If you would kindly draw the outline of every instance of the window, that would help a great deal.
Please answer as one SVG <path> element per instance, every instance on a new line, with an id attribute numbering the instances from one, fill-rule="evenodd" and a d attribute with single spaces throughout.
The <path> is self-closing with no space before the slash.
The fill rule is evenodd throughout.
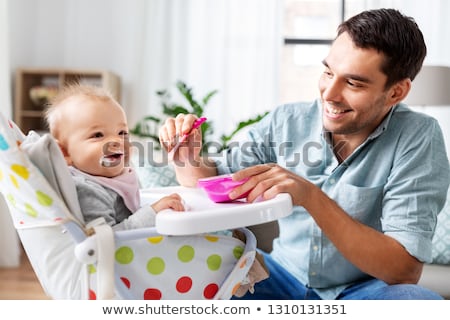
<path id="1" fill-rule="evenodd" d="M 326 56 L 332 41 L 336 34 L 336 27 L 345 19 L 364 9 L 364 1 L 352 0 L 284 0 L 284 15 L 283 28 L 284 44 L 282 52 L 280 74 L 280 98 L 282 103 L 297 101 L 310 101 L 318 97 L 318 80 L 323 70 L 322 61 Z"/>

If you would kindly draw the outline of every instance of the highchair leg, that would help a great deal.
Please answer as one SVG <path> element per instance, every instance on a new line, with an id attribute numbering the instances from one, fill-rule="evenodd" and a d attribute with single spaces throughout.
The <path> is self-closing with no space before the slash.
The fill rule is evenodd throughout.
<path id="1" fill-rule="evenodd" d="M 95 234 L 87 238 L 75 247 L 75 255 L 79 261 L 85 264 L 96 264 L 97 272 L 97 288 L 96 293 L 97 299 L 113 299 L 115 295 L 114 282 L 114 236 L 112 228 L 106 224 L 102 224 L 93 227 Z"/>

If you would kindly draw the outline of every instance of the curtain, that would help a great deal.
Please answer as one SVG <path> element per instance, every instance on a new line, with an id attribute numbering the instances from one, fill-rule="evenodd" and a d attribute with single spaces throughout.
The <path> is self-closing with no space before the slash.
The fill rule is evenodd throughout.
<path id="1" fill-rule="evenodd" d="M 280 25 L 283 1 L 269 0 L 82 0 L 73 1 L 49 0 L 30 1 L 25 0 L 10 0 L 12 16 L 10 23 L 16 36 L 12 39 L 12 67 L 27 65 L 89 69 L 105 69 L 113 71 L 120 75 L 122 80 L 122 104 L 126 110 L 131 127 L 147 114 L 161 115 L 161 102 L 155 91 L 167 89 L 172 92 L 174 101 L 180 102 L 175 85 L 179 79 L 193 88 L 194 96 L 199 99 L 212 90 L 218 90 L 218 94 L 211 99 L 207 109 L 207 116 L 214 124 L 217 134 L 228 133 L 240 121 L 271 108 L 277 104 L 279 56 L 282 44 Z"/>
<path id="2" fill-rule="evenodd" d="M 0 194 L 0 267 L 11 267 L 19 265 L 20 257 L 19 243 L 17 235 L 12 223 L 5 201 L 2 194 Z M 7 118 L 11 118 L 11 92 L 10 79 L 9 56 L 8 50 L 0 50 L 0 112 Z M 7 0 L 0 0 L 0 48 L 8 48 L 8 31 Z"/>
<path id="3" fill-rule="evenodd" d="M 157 114 L 161 112 L 160 102 L 155 92 L 161 89 L 170 89 L 176 100 L 174 83 L 178 80 L 182 80 L 192 87 L 195 97 L 200 99 L 209 91 L 218 90 L 218 94 L 211 99 L 206 111 L 206 116 L 212 121 L 217 134 L 230 133 L 238 122 L 270 109 L 277 105 L 278 79 L 278 64 L 282 41 L 280 30 L 282 2 L 274 0 L 261 1 L 257 0 L 218 0 L 214 1 L 202 0 L 155 0 L 146 3 L 145 21 L 142 51 L 140 53 L 140 77 L 138 83 L 140 106 L 144 106 L 146 112 Z"/>

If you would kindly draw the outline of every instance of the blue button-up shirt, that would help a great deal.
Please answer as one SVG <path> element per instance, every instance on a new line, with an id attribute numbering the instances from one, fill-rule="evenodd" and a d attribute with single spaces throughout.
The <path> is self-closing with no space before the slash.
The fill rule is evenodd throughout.
<path id="1" fill-rule="evenodd" d="M 404 246 L 409 253 L 422 262 L 431 261 L 431 244 L 438 214 L 444 204 L 449 183 L 449 164 L 441 130 L 436 120 L 428 116 L 412 111 L 402 104 L 395 106 L 379 126 L 344 162 L 339 163 L 333 152 L 328 133 L 322 130 L 322 106 L 318 100 L 311 104 L 289 104 L 277 108 L 249 130 L 250 141 L 230 149 L 220 158 L 215 159 L 220 174 L 233 172 L 255 164 L 275 162 L 315 184 L 353 218 L 395 239 Z M 370 277 L 345 259 L 317 225 L 310 215 L 303 207 L 295 206 L 291 215 L 279 220 L 280 235 L 274 242 L 272 257 L 304 284 L 312 288 L 324 299 L 335 299 L 348 285 Z"/>

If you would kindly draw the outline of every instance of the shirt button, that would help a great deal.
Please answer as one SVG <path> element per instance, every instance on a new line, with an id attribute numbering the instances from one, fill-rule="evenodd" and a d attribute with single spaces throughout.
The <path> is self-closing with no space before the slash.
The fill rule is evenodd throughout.
<path id="1" fill-rule="evenodd" d="M 314 271 L 309 274 L 312 276 L 316 276 L 316 271 L 315 273 Z"/>
<path id="2" fill-rule="evenodd" d="M 328 180 L 330 181 L 328 182 L 331 184 L 333 184 L 337 181 L 333 178 Z"/>
<path id="3" fill-rule="evenodd" d="M 314 245 L 316 246 L 313 246 L 313 250 L 316 251 L 318 250 L 318 246 Z"/>

